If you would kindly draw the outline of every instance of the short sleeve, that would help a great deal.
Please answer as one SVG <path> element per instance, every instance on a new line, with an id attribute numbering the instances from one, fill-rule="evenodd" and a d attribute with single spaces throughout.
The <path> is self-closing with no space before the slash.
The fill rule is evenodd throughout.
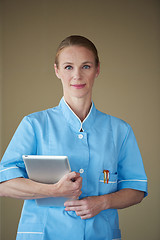
<path id="1" fill-rule="evenodd" d="M 28 178 L 25 167 L 22 157 L 22 155 L 29 155 L 36 154 L 36 140 L 33 127 L 28 117 L 24 117 L 17 129 L 5 152 L 1 162 L 0 165 L 0 182 L 6 181 L 15 178 L 21 177 Z"/>
<path id="2" fill-rule="evenodd" d="M 147 177 L 144 168 L 142 159 L 136 139 L 133 132 L 132 128 L 128 125 L 128 130 L 122 143 L 119 154 L 118 161 L 118 190 L 126 188 L 129 188 L 137 190 L 144 191 L 146 197 L 148 193 L 147 190 Z"/>

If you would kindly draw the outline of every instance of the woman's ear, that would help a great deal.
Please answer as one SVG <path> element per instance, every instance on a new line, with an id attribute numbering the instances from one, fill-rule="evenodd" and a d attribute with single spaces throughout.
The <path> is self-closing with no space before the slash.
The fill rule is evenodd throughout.
<path id="1" fill-rule="evenodd" d="M 58 79 L 59 78 L 60 80 L 59 71 L 59 70 L 56 64 L 54 64 L 54 67 L 55 73 Z"/>
<path id="2" fill-rule="evenodd" d="M 99 75 L 100 73 L 100 63 L 98 63 L 96 75 L 96 79 Z"/>

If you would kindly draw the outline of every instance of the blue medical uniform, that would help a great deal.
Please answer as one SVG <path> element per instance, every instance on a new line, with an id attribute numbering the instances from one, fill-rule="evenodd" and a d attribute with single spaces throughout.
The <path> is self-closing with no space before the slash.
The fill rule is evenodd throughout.
<path id="1" fill-rule="evenodd" d="M 90 111 L 83 124 L 70 108 L 63 97 L 58 106 L 41 112 L 30 114 L 23 119 L 13 137 L 3 157 L 0 167 L 0 178 L 1 182 L 20 177 L 28 178 L 26 171 L 21 155 L 66 155 L 68 156 L 72 171 L 80 172 L 83 179 L 81 199 L 90 196 L 95 196 L 107 194 L 126 188 L 136 189 L 142 191 L 147 195 L 147 179 L 140 153 L 134 134 L 130 126 L 125 122 L 119 119 L 103 113 L 97 110 L 93 103 Z M 64 207 L 53 207 L 37 206 L 35 200 L 25 200 L 17 233 L 17 240 L 67 240 L 71 238 L 74 240 L 112 240 L 121 239 L 121 234 L 119 228 L 118 214 L 116 209 L 112 209 L 104 210 L 94 217 L 83 221 L 74 211 L 65 211 Z M 103 170 L 109 170 L 110 175 L 108 184 L 104 182 L 104 177 Z"/>

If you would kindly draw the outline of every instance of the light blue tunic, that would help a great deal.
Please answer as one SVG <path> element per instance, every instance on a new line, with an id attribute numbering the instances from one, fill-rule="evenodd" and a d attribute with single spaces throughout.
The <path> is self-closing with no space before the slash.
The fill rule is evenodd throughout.
<path id="1" fill-rule="evenodd" d="M 128 124 L 121 120 L 98 111 L 92 102 L 92 107 L 87 117 L 82 123 L 62 97 L 59 106 L 24 117 L 13 137 L 2 159 L 0 167 L 0 182 L 19 177 L 28 178 L 22 158 L 22 155 L 63 155 L 68 156 L 72 171 L 80 172 L 83 179 L 82 192 L 80 199 L 89 196 L 96 196 L 111 193 L 121 189 L 128 188 L 144 191 L 147 196 L 147 180 L 138 146 L 133 132 L 131 128 Z M 66 240 L 70 239 L 77 240 L 110 240 L 121 239 L 121 234 L 119 229 L 118 214 L 116 209 L 104 210 L 94 217 L 83 221 L 75 212 L 68 212 L 62 207 L 43 207 L 37 206 L 35 200 L 25 200 L 18 229 L 17 240 Z M 109 170 L 110 174 L 109 183 L 104 183 L 104 177 L 103 170 Z M 82 127 L 83 132 L 80 132 Z"/>

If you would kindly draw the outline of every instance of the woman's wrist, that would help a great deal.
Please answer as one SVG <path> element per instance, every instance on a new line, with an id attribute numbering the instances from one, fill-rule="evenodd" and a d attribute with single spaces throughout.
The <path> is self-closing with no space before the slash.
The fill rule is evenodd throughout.
<path id="1" fill-rule="evenodd" d="M 102 210 L 110 209 L 111 207 L 111 199 L 109 195 L 110 194 L 105 194 L 107 195 L 101 195 L 100 198 L 101 196 Z"/>
<path id="2" fill-rule="evenodd" d="M 40 183 L 38 192 L 39 192 L 42 197 L 56 197 L 58 196 L 58 192 L 57 185 L 55 184 L 46 184 Z"/>

